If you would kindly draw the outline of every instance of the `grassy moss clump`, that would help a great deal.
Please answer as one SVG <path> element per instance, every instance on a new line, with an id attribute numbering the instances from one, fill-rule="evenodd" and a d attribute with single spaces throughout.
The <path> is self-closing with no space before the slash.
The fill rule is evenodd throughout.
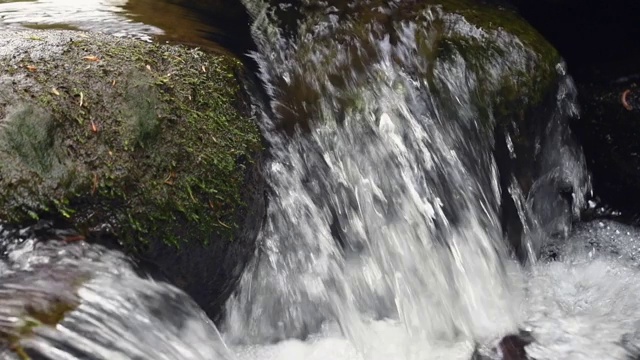
<path id="1" fill-rule="evenodd" d="M 41 217 L 59 217 L 86 231 L 105 224 L 111 225 L 124 243 L 134 249 L 155 238 L 174 244 L 193 239 L 206 242 L 214 236 L 230 239 L 237 226 L 237 215 L 244 205 L 242 201 L 246 175 L 256 154 L 262 150 L 259 132 L 250 115 L 239 77 L 243 70 L 239 60 L 179 46 L 167 46 L 73 32 L 31 32 L 21 35 L 25 40 L 37 33 L 39 42 L 23 41 L 0 45 L 15 47 L 13 57 L 0 58 L 0 84 L 7 84 L 0 96 L 0 161 L 0 206 L 0 220 L 20 222 Z"/>

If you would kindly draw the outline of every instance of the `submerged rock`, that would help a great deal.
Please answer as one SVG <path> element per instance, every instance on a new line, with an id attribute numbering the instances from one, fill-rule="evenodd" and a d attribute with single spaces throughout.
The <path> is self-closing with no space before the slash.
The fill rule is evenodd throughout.
<path id="1" fill-rule="evenodd" d="M 23 228 L 18 239 L 11 234 L 5 238 L 6 233 L 0 228 L 3 238 L 0 265 L 0 358 L 24 360 L 55 359 L 110 359 L 119 358 L 200 360 L 205 359 L 231 359 L 213 323 L 184 292 L 169 284 L 155 281 L 137 272 L 128 258 L 118 251 L 109 250 L 100 245 L 82 242 L 42 241 L 34 239 L 35 232 Z"/>
<path id="2" fill-rule="evenodd" d="M 472 356 L 471 360 L 530 360 L 531 358 L 527 355 L 526 346 L 535 341 L 530 332 L 525 331 L 521 331 L 517 334 L 506 335 L 493 346 L 489 346 L 477 347 Z"/>
<path id="3" fill-rule="evenodd" d="M 88 238 L 98 234 L 114 236 L 127 251 L 153 263 L 171 280 L 186 289 L 209 313 L 213 313 L 254 248 L 254 242 L 264 211 L 263 182 L 258 171 L 262 147 L 259 131 L 251 117 L 248 97 L 242 84 L 243 68 L 237 59 L 179 46 L 164 46 L 98 35 L 64 31 L 1 31 L 0 37 L 0 221 L 21 225 L 41 219 L 50 219 L 75 228 Z"/>

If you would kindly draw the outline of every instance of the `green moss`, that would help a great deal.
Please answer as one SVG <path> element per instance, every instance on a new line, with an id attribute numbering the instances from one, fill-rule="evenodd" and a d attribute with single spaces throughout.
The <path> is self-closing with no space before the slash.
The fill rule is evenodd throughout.
<path id="1" fill-rule="evenodd" d="M 148 82 L 149 79 L 139 72 L 130 74 L 128 81 L 121 106 L 121 111 L 120 115 L 123 121 L 122 125 L 124 129 L 123 135 L 127 137 L 125 140 L 125 146 L 139 147 L 151 146 L 158 137 L 161 130 L 160 122 L 158 118 L 158 110 L 162 105 L 158 100 L 158 95 L 154 85 Z"/>
<path id="2" fill-rule="evenodd" d="M 239 60 L 183 47 L 173 47 L 88 35 L 65 41 L 63 54 L 58 57 L 33 59 L 26 57 L 14 60 L 26 80 L 15 82 L 10 93 L 28 106 L 32 115 L 22 117 L 27 125 L 21 132 L 1 130 L 5 139 L 25 142 L 22 132 L 47 133 L 33 137 L 34 150 L 23 155 L 19 145 L 0 150 L 0 156 L 17 158 L 12 166 L 0 166 L 0 187 L 9 186 L 18 191 L 0 193 L 0 219 L 21 222 L 37 216 L 63 217 L 77 227 L 87 230 L 106 223 L 114 227 L 124 243 L 133 250 L 139 249 L 152 240 L 161 240 L 176 245 L 192 239 L 205 242 L 214 237 L 231 239 L 237 227 L 237 217 L 245 205 L 242 201 L 246 175 L 255 155 L 263 149 L 257 125 L 248 115 L 248 107 L 239 78 L 243 70 Z M 51 178 L 48 174 L 36 179 L 16 170 L 27 167 L 37 173 L 56 167 L 59 162 L 62 176 Z M 60 146 L 64 160 L 57 161 L 55 155 L 59 151 L 47 151 Z M 23 71 L 25 63 L 38 68 L 37 72 Z M 49 47 L 51 39 L 43 35 L 43 43 Z M 40 121 L 48 126 L 35 126 Z"/>
<path id="3" fill-rule="evenodd" d="M 347 79 L 351 82 L 361 82 L 360 86 L 366 86 L 370 78 L 364 72 L 377 62 L 382 61 L 378 41 L 387 40 L 392 47 L 410 39 L 400 52 L 391 51 L 391 58 L 400 68 L 404 68 L 413 78 L 426 80 L 431 93 L 445 103 L 455 98 L 452 94 L 440 94 L 448 89 L 447 80 L 435 73 L 437 66 L 445 66 L 462 58 L 468 78 L 475 80 L 475 105 L 485 116 L 486 129 L 494 126 L 495 122 L 508 123 L 520 112 L 538 106 L 555 88 L 557 77 L 556 66 L 561 60 L 556 50 L 532 27 L 513 11 L 471 0 L 441 0 L 405 1 L 390 7 L 384 0 L 374 0 L 359 4 L 337 0 L 330 3 L 336 7 L 340 25 L 336 30 L 318 34 L 316 29 L 319 21 L 326 21 L 326 13 L 313 5 L 302 6 L 300 11 L 303 15 L 299 33 L 314 33 L 313 41 L 301 41 L 296 49 L 299 64 L 308 64 L 310 58 L 313 69 L 290 74 L 290 82 L 279 86 L 284 92 L 280 112 L 287 127 L 290 122 L 305 128 L 309 124 L 299 124 L 300 119 L 306 119 L 322 94 L 331 94 L 348 109 L 358 103 L 358 94 L 342 93 L 335 90 L 345 88 L 345 74 L 355 74 Z M 310 76 L 320 77 L 317 81 L 308 80 Z"/>
<path id="4" fill-rule="evenodd" d="M 0 151 L 15 157 L 14 162 L 19 162 L 43 177 L 48 176 L 53 169 L 61 166 L 59 156 L 60 152 L 54 132 L 54 125 L 50 114 L 30 104 L 21 104 L 9 111 L 2 123 L 4 128 L 0 134 Z"/>
<path id="5" fill-rule="evenodd" d="M 513 116 L 514 110 L 523 111 L 539 105 L 550 91 L 554 91 L 557 78 L 556 66 L 561 60 L 557 51 L 531 26 L 516 13 L 511 10 L 467 0 L 435 0 L 429 2 L 446 13 L 459 15 L 487 35 L 477 38 L 461 33 L 452 32 L 444 33 L 445 26 L 441 26 L 437 58 L 443 60 L 453 53 L 459 54 L 479 78 L 480 97 L 493 99 L 490 104 L 491 110 L 500 121 Z M 490 69 L 497 60 L 502 62 L 503 72 L 497 82 L 491 76 Z M 508 63 L 506 59 L 511 53 L 517 54 L 520 58 Z M 511 36 L 507 48 L 498 41 L 504 41 L 505 36 Z M 517 61 L 523 64 L 516 65 Z"/>

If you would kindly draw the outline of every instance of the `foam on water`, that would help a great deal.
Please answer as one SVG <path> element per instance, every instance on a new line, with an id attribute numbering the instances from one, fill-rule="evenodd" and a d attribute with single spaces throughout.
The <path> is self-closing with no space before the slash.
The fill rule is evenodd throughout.
<path id="1" fill-rule="evenodd" d="M 608 221 L 595 221 L 590 223 L 580 224 L 568 240 L 550 243 L 545 251 L 556 259 L 546 258 L 527 271 L 511 273 L 515 281 L 521 281 L 523 292 L 520 301 L 519 325 L 531 332 L 536 341 L 525 348 L 533 359 L 546 360 L 629 359 L 640 354 L 640 269 L 638 265 L 640 246 L 640 229 Z M 366 331 L 369 346 L 361 353 L 336 330 L 327 330 L 307 341 L 289 340 L 275 344 L 234 348 L 241 360 L 284 360 L 307 359 L 358 360 L 407 359 L 471 359 L 475 344 L 469 341 L 433 343 L 429 344 L 410 338 L 401 324 L 394 321 L 376 321 L 369 324 Z"/>
<path id="2" fill-rule="evenodd" d="M 347 338 L 335 322 L 325 322 L 319 332 L 304 340 L 290 339 L 270 344 L 236 345 L 227 350 L 211 323 L 179 289 L 137 275 L 122 255 L 95 245 L 54 242 L 42 243 L 31 239 L 7 246 L 0 265 L 2 284 L 0 288 L 0 334 L 18 326 L 25 307 L 41 302 L 78 301 L 78 306 L 56 327 L 37 327 L 33 335 L 22 340 L 22 346 L 46 355 L 49 359 L 91 359 L 296 360 L 300 359 L 359 360 L 470 360 L 477 343 L 467 339 L 424 342 L 412 335 L 399 320 L 374 320 L 364 324 L 361 337 L 367 340 L 358 344 Z M 527 353 L 537 360 L 624 360 L 636 358 L 640 353 L 640 229 L 602 220 L 578 225 L 568 240 L 552 241 L 544 248 L 545 257 L 527 271 L 512 266 L 507 275 L 522 287 L 521 296 L 514 305 L 519 308 L 517 326 L 530 331 L 535 341 L 526 347 Z M 5 349 L 0 356 L 9 360 L 16 358 Z M 79 276 L 86 282 L 80 286 L 72 282 Z M 501 335 L 482 344 L 491 346 Z"/>

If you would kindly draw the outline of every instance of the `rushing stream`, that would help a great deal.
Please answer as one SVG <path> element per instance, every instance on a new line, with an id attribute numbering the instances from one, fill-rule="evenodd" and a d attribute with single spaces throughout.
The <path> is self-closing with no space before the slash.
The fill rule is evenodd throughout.
<path id="1" fill-rule="evenodd" d="M 330 6 L 319 22 L 302 22 L 289 34 L 276 25 L 266 4 L 251 0 L 245 4 L 255 18 L 256 60 L 271 103 L 262 107 L 261 125 L 272 155 L 265 171 L 271 189 L 266 222 L 258 240 L 261 246 L 228 304 L 220 332 L 189 297 L 174 287 L 142 276 L 121 253 L 81 242 L 36 241 L 33 228 L 12 231 L 0 229 L 4 253 L 0 262 L 0 333 L 15 336 L 28 332 L 19 351 L 0 352 L 0 357 L 14 360 L 23 349 L 54 359 L 210 359 L 276 360 L 471 359 L 476 349 L 498 358 L 491 348 L 504 336 L 526 330 L 534 340 L 526 351 L 534 359 L 627 359 L 640 354 L 640 231 L 608 221 L 581 223 L 572 230 L 590 187 L 581 150 L 569 139 L 568 118 L 577 114 L 576 92 L 562 62 L 556 65 L 557 81 L 542 131 L 536 134 L 534 154 L 519 153 L 513 145 L 521 124 L 513 122 L 508 133 L 493 131 L 501 120 L 492 116 L 493 98 L 510 75 L 534 69 L 539 56 L 508 32 L 479 28 L 460 15 L 427 5 L 414 17 L 383 24 L 370 12 L 363 13 L 373 19 L 366 27 Z M 535 156 L 539 165 L 527 190 L 515 178 L 503 190 L 494 148 L 498 140 L 504 141 L 510 158 Z M 446 57 L 424 58 L 440 35 L 491 43 L 495 48 L 473 65 L 455 45 Z M 519 263 L 504 238 L 500 213 L 505 191 L 514 203 L 524 229 L 517 244 L 524 251 Z M 64 315 L 57 327 L 32 325 L 52 323 Z M 393 6 L 373 11 L 393 12 Z M 570 200 L 559 193 L 571 190 Z M 359 1 L 350 9 L 357 14 Z"/>

